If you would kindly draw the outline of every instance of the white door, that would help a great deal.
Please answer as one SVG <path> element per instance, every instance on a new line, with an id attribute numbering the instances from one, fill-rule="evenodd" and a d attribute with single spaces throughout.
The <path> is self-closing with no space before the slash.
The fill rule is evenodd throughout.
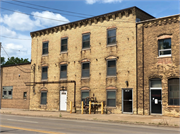
<path id="1" fill-rule="evenodd" d="M 67 109 L 67 91 L 60 91 L 60 110 L 62 111 L 66 111 Z"/>

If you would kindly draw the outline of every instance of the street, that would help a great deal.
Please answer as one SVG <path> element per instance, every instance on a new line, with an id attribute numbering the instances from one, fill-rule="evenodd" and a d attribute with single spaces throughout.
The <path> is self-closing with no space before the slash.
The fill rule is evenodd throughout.
<path id="1" fill-rule="evenodd" d="M 56 134 L 178 134 L 180 133 L 180 129 L 178 128 L 158 127 L 151 126 L 133 125 L 124 124 L 116 123 L 101 122 L 93 121 L 75 120 L 55 118 L 39 117 L 18 116 L 16 115 L 8 115 L 0 114 L 0 128 L 1 126 L 0 132 L 4 134 Z"/>

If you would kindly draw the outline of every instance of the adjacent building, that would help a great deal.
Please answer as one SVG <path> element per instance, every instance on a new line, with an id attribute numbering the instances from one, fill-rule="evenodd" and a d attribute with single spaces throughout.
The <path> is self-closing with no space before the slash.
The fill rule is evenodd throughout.
<path id="1" fill-rule="evenodd" d="M 31 63 L 22 63 L 24 64 L 12 65 L 3 65 L 1 69 L 1 96 L 1 107 L 4 108 L 12 108 L 25 109 L 29 109 L 29 95 L 30 87 L 25 86 L 25 82 L 30 82 L 31 74 Z"/>

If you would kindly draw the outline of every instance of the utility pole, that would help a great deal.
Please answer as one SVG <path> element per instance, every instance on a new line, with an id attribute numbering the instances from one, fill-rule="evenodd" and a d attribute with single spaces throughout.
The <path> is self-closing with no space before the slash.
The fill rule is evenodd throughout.
<path id="1" fill-rule="evenodd" d="M 1 41 L 0 43 L 0 110 L 1 108 L 1 104 L 2 92 L 2 84 L 1 86 L 2 82 L 1 69 Z"/>

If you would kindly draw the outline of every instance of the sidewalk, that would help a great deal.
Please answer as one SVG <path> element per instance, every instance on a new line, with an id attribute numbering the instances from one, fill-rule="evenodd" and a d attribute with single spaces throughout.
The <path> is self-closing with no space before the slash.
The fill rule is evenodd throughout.
<path id="1" fill-rule="evenodd" d="M 122 114 L 102 114 L 104 115 L 98 114 L 79 114 L 73 113 L 71 114 L 67 112 L 57 112 L 39 111 L 30 111 L 26 109 L 18 109 L 6 108 L 2 108 L 1 110 L 0 108 L 0 113 L 3 114 L 22 115 L 29 116 L 48 117 L 60 118 L 67 119 L 72 119 L 85 120 L 100 121 L 104 121 L 122 123 L 134 124 L 147 125 L 165 126 L 174 127 L 180 127 L 180 118 L 170 117 L 158 115 L 147 115 L 149 116 L 144 115 L 140 115 Z"/>

